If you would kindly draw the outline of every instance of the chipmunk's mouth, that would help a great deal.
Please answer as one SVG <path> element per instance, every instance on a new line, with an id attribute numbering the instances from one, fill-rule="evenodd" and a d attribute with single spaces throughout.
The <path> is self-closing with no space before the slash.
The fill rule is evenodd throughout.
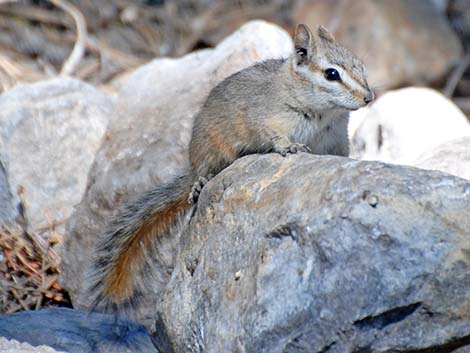
<path id="1" fill-rule="evenodd" d="M 359 109 L 365 105 L 360 105 L 348 106 L 343 104 L 339 104 L 335 102 L 331 102 L 330 100 L 331 105 L 334 106 L 334 109 L 348 111 L 354 111 L 358 109 Z"/>
<path id="2" fill-rule="evenodd" d="M 351 92 L 354 99 L 354 103 L 358 103 L 357 104 L 353 104 L 354 108 L 350 108 L 351 110 L 355 110 L 359 109 L 368 105 L 374 100 L 375 96 L 373 91 L 368 88 L 364 88 L 364 92 Z"/>

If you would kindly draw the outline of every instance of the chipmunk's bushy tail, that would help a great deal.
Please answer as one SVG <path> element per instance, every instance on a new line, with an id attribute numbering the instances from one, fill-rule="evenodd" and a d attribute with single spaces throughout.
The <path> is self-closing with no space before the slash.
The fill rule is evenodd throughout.
<path id="1" fill-rule="evenodd" d="M 142 292 L 139 288 L 142 271 L 148 258 L 148 253 L 152 251 L 153 242 L 158 238 L 168 233 L 185 211 L 189 210 L 191 206 L 188 202 L 188 197 L 195 179 L 193 174 L 189 173 L 175 179 L 169 183 L 158 187 L 131 203 L 125 204 L 121 212 L 110 222 L 103 237 L 99 239 L 94 262 L 91 269 L 90 278 L 89 294 L 93 300 L 92 310 L 107 311 L 117 311 L 135 307 L 138 303 Z"/>

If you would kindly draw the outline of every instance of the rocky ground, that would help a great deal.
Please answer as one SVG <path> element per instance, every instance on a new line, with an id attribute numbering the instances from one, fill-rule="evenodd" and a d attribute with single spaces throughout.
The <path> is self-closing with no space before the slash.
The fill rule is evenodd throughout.
<path id="1" fill-rule="evenodd" d="M 452 29 L 441 7 L 418 1 L 361 1 L 326 6 L 321 1 L 293 6 L 291 16 L 311 24 L 322 22 L 334 30 L 338 39 L 365 57 L 372 81 L 380 85 L 379 97 L 371 106 L 352 114 L 350 126 L 351 158 L 299 154 L 283 158 L 277 155 L 249 156 L 238 161 L 206 184 L 196 213 L 182 233 L 162 239 L 151 265 L 154 276 L 133 319 L 145 326 L 152 338 L 138 324 L 123 341 L 122 328 L 111 316 L 89 316 L 78 310 L 89 308 L 89 299 L 84 293 L 87 272 L 96 238 L 122 203 L 174 176 L 187 166 L 187 149 L 193 119 L 211 88 L 231 74 L 261 60 L 288 56 L 292 49 L 291 35 L 278 26 L 262 21 L 249 22 L 212 48 L 194 52 L 176 59 L 156 58 L 111 83 L 112 93 L 80 78 L 60 77 L 12 87 L 0 95 L 0 221 L 5 225 L 20 224 L 27 234 L 40 233 L 47 242 L 39 246 L 46 260 L 56 251 L 63 262 L 56 269 L 52 260 L 34 262 L 27 256 L 27 246 L 16 247 L 37 237 L 25 236 L 3 248 L 1 298 L 15 301 L 19 309 L 28 302 L 11 283 L 20 275 L 36 277 L 42 284 L 60 272 L 60 287 L 47 286 L 49 295 L 61 297 L 58 288 L 66 291 L 75 310 L 62 308 L 0 316 L 0 336 L 71 352 L 92 352 L 127 351 L 140 344 L 140 351 L 179 352 L 447 352 L 470 350 L 470 126 L 468 115 L 456 104 L 463 80 L 451 90 L 454 101 L 438 90 L 417 85 L 451 87 L 446 79 L 460 63 L 465 46 Z"/>

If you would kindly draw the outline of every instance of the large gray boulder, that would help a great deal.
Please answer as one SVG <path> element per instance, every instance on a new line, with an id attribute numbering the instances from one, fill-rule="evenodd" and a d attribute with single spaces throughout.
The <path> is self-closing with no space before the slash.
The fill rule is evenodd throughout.
<path id="1" fill-rule="evenodd" d="M 289 56 L 294 46 L 288 33 L 276 26 L 262 21 L 254 21 L 245 25 L 213 49 L 193 53 L 178 59 L 157 59 L 138 69 L 123 83 L 117 97 L 117 103 L 113 113 L 117 118 L 110 125 L 104 142 L 97 154 L 90 176 L 86 194 L 68 223 L 62 260 L 62 284 L 69 292 L 75 306 L 84 307 L 89 306 L 89 299 L 84 293 L 85 274 L 88 268 L 96 239 L 102 232 L 105 225 L 123 202 L 130 199 L 181 172 L 189 163 L 187 152 L 193 119 L 212 87 L 228 76 L 259 61 Z M 154 303 L 161 289 L 167 281 L 175 250 L 175 238 L 162 239 L 161 252 L 157 257 L 161 271 L 156 274 L 154 283 L 150 285 L 142 313 L 135 316 L 143 322 L 152 322 Z"/>
<path id="2" fill-rule="evenodd" d="M 81 200 L 85 190 L 88 172 L 103 137 L 110 115 L 112 102 L 110 98 L 93 87 L 78 80 L 67 78 L 58 78 L 31 84 L 19 85 L 0 95 L 0 200 L 5 202 L 0 204 L 0 215 L 11 213 L 10 208 L 19 202 L 17 192 L 18 188 L 22 188 L 26 207 L 26 213 L 33 229 L 44 227 L 53 222 L 63 222 L 71 215 L 74 205 Z"/>
<path id="3" fill-rule="evenodd" d="M 171 346 L 174 352 L 270 352 L 342 352 L 448 352 L 463 346 L 470 348 L 469 286 L 470 280 L 470 181 L 437 172 L 331 156 L 315 156 L 301 153 L 283 158 L 278 155 L 248 156 L 237 161 L 208 183 L 201 194 L 196 213 L 182 236 L 182 248 L 176 259 L 176 266 L 163 297 L 157 308 L 157 322 L 166 327 L 167 337 L 161 341 Z"/>

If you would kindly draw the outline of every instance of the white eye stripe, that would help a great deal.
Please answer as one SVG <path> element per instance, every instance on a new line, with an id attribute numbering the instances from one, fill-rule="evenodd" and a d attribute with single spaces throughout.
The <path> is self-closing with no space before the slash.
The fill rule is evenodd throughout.
<path id="1" fill-rule="evenodd" d="M 342 79 L 346 86 L 350 87 L 352 90 L 364 93 L 367 93 L 368 90 L 360 84 L 354 79 L 348 75 L 348 74 L 343 71 L 343 74 Z"/>
<path id="2" fill-rule="evenodd" d="M 342 67 L 333 64 L 329 64 L 325 61 L 319 61 L 319 70 L 311 71 L 310 67 L 306 66 L 302 67 L 298 67 L 295 69 L 299 72 L 301 72 L 317 85 L 327 87 L 333 84 L 342 84 L 348 89 L 354 92 L 358 92 L 365 95 L 368 94 L 369 90 L 352 77 Z M 337 70 L 340 74 L 341 82 L 335 81 L 327 81 L 325 77 L 325 69 L 332 68 Z"/>
<path id="3" fill-rule="evenodd" d="M 354 91 L 360 92 L 364 94 L 367 94 L 368 92 L 367 88 L 364 87 L 348 74 L 348 72 L 346 71 L 341 67 L 337 65 L 331 64 L 323 60 L 322 59 L 319 63 L 323 71 L 324 71 L 329 68 L 333 68 L 337 70 L 339 72 L 341 79 L 342 83 L 347 87 Z"/>
<path id="4" fill-rule="evenodd" d="M 342 69 L 335 66 L 334 68 L 335 68 L 339 71 L 341 79 L 344 85 L 354 91 L 360 92 L 364 94 L 368 93 L 368 90 L 348 74 L 348 72 Z"/>

